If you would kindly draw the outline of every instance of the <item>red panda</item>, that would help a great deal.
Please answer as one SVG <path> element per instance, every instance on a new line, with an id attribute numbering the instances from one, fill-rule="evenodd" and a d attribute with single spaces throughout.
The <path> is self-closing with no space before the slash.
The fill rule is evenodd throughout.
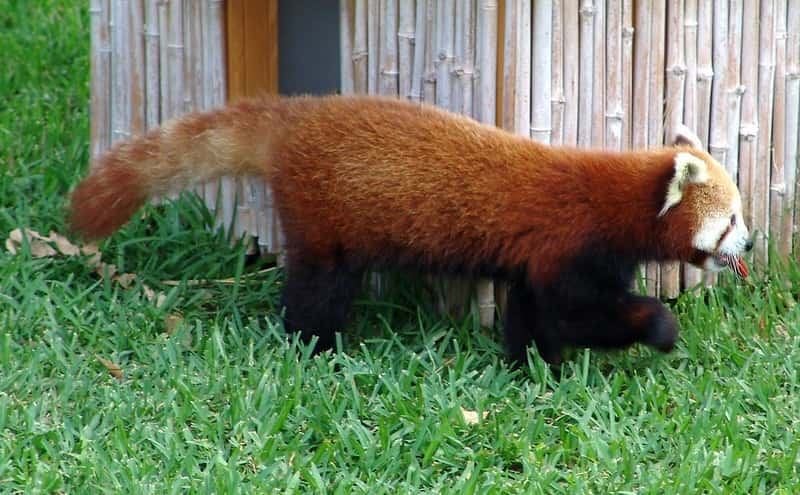
<path id="1" fill-rule="evenodd" d="M 386 266 L 499 277 L 511 281 L 505 328 L 507 351 L 514 362 L 525 360 L 527 347 L 533 342 L 546 362 L 559 363 L 564 345 L 615 348 L 642 342 L 665 352 L 674 346 L 678 327 L 675 319 L 659 300 L 629 293 L 637 265 L 646 260 L 682 260 L 713 271 L 731 267 L 742 274 L 741 254 L 752 246 L 742 218 L 740 192 L 719 163 L 699 148 L 697 139 L 685 130 L 679 131 L 676 146 L 629 152 L 599 151 L 544 145 L 430 106 L 384 98 L 330 96 L 246 100 L 216 111 L 189 114 L 110 149 L 74 191 L 71 200 L 71 225 L 89 239 L 107 236 L 124 224 L 149 197 L 222 175 L 257 174 L 270 182 L 286 239 L 287 277 L 282 295 L 285 327 L 307 342 L 316 335 L 318 350 L 333 346 L 335 332 L 344 329 L 351 301 L 366 268 Z"/>

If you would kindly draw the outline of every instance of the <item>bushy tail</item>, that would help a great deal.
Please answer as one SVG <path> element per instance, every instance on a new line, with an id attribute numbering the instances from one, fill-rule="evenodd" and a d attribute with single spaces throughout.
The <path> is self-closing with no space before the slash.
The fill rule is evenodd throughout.
<path id="1" fill-rule="evenodd" d="M 200 181 L 212 179 L 220 176 L 253 173 L 269 177 L 272 167 L 270 152 L 279 132 L 284 128 L 285 100 L 275 99 L 246 101 L 221 110 L 209 112 L 188 114 L 142 136 L 118 144 L 101 156 L 93 166 L 90 175 L 77 186 L 71 197 L 71 227 L 86 238 L 100 238 L 109 235 L 129 220 L 133 214 L 149 197 L 174 191 Z"/>

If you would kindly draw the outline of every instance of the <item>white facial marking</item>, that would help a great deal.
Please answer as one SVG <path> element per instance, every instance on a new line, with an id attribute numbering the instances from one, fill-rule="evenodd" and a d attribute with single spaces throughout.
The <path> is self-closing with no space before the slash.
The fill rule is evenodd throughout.
<path id="1" fill-rule="evenodd" d="M 749 237 L 749 232 L 742 215 L 741 206 L 741 199 L 737 196 L 733 202 L 729 213 L 724 213 L 719 216 L 704 219 L 700 228 L 693 238 L 693 246 L 697 249 L 708 253 L 739 256 L 744 251 Z M 711 256 L 705 263 L 707 269 L 716 270 L 722 269 L 724 266 L 718 264 Z M 735 219 L 731 225 L 732 215 Z"/>
<path id="2" fill-rule="evenodd" d="M 705 161 L 687 152 L 680 152 L 675 155 L 675 173 L 667 188 L 667 193 L 664 204 L 658 216 L 662 216 L 671 208 L 676 205 L 681 201 L 685 187 L 690 183 L 703 183 L 707 181 L 709 176 Z"/>
<path id="3" fill-rule="evenodd" d="M 723 217 L 716 217 L 704 219 L 699 230 L 698 230 L 693 239 L 693 246 L 697 249 L 705 252 L 712 253 L 717 250 L 717 246 L 722 236 L 728 228 L 730 224 L 730 215 Z"/>

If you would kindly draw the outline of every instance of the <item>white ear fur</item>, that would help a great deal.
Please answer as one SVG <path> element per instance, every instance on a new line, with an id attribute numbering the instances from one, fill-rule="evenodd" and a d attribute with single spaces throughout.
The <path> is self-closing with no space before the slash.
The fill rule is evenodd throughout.
<path id="1" fill-rule="evenodd" d="M 660 217 L 664 215 L 667 211 L 681 201 L 686 186 L 690 183 L 705 183 L 708 179 L 708 169 L 705 161 L 687 152 L 680 152 L 675 155 L 675 173 L 668 186 L 667 193 L 664 204 L 658 215 Z"/>
<path id="2" fill-rule="evenodd" d="M 676 146 L 684 145 L 699 149 L 703 149 L 702 143 L 696 133 L 683 124 L 678 124 L 675 129 L 674 134 L 673 145 Z"/>

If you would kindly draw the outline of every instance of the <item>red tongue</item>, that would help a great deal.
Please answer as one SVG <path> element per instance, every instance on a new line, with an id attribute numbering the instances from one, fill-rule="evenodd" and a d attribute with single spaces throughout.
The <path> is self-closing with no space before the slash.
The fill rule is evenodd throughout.
<path id="1" fill-rule="evenodd" d="M 731 265 L 735 272 L 739 277 L 743 279 L 748 276 L 748 269 L 742 257 L 736 256 L 731 259 Z"/>

